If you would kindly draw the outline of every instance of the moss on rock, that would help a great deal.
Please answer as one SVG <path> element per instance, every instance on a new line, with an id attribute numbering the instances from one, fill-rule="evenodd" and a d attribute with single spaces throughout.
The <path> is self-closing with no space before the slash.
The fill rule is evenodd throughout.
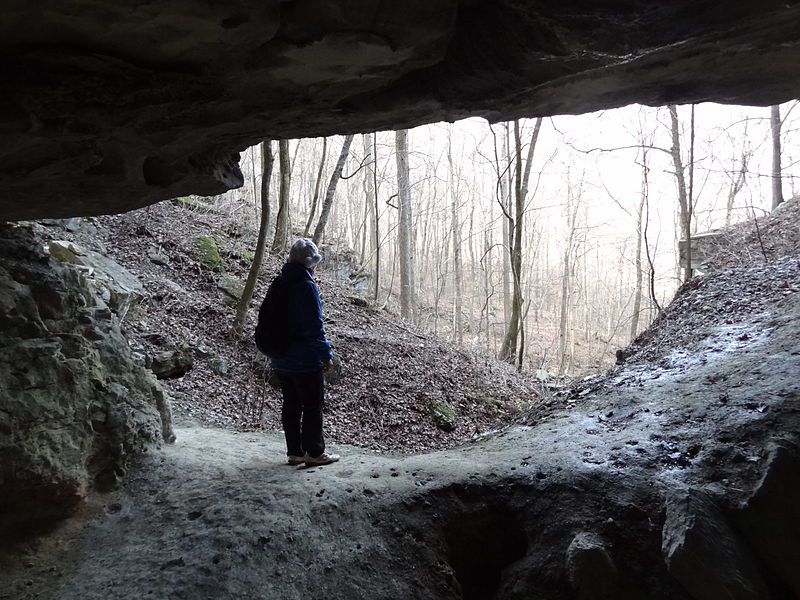
<path id="1" fill-rule="evenodd" d="M 214 270 L 219 270 L 222 265 L 222 260 L 219 252 L 219 248 L 216 240 L 212 236 L 204 235 L 196 238 L 195 245 L 200 262 L 205 266 Z"/>
<path id="2" fill-rule="evenodd" d="M 437 427 L 443 431 L 448 432 L 454 431 L 456 427 L 456 415 L 454 410 L 450 404 L 444 399 L 439 398 L 437 399 L 431 399 L 429 406 L 430 412 Z"/>

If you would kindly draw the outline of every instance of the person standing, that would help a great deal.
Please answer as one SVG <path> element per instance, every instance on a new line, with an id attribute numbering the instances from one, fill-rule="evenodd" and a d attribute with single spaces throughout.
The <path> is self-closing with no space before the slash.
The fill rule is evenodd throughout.
<path id="1" fill-rule="evenodd" d="M 285 289 L 288 310 L 286 327 L 289 338 L 286 352 L 271 359 L 271 364 L 278 377 L 283 396 L 282 419 L 287 448 L 288 463 L 292 465 L 304 464 L 308 466 L 329 464 L 339 460 L 339 455 L 326 452 L 323 431 L 324 373 L 332 367 L 333 349 L 324 332 L 322 307 L 317 285 L 313 278 L 313 274 L 322 257 L 313 241 L 306 238 L 299 238 L 292 245 L 287 263 L 282 268 L 281 279 Z"/>

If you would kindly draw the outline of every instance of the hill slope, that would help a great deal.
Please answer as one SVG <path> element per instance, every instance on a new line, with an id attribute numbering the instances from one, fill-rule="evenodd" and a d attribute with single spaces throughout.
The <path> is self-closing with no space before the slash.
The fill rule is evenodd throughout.
<path id="1" fill-rule="evenodd" d="M 148 356 L 173 350 L 193 358 L 193 366 L 182 377 L 163 380 L 174 397 L 174 412 L 203 424 L 244 429 L 280 429 L 280 393 L 266 382 L 265 358 L 257 353 L 251 337 L 258 308 L 270 278 L 280 270 L 280 262 L 272 256 L 267 259 L 251 310 L 244 340 L 231 334 L 234 311 L 217 285 L 226 278 L 243 281 L 249 267 L 248 253 L 254 246 L 254 232 L 248 232 L 227 217 L 176 203 L 166 203 L 123 215 L 88 220 L 73 234 L 54 228 L 49 235 L 72 238 L 79 243 L 101 250 L 139 277 L 148 295 L 142 306 L 127 317 L 124 326 L 132 345 Z M 412 452 L 451 446 L 516 420 L 521 412 L 540 398 L 533 381 L 506 365 L 489 358 L 457 350 L 442 340 L 421 334 L 399 318 L 365 305 L 341 276 L 339 261 L 329 256 L 317 274 L 326 317 L 326 328 L 342 370 L 328 388 L 325 429 L 330 443 L 346 443 L 382 451 Z M 205 266 L 196 241 L 204 236 L 216 239 L 222 266 L 218 272 Z M 436 426 L 432 414 L 433 407 L 453 408 L 456 430 L 447 433 Z"/>

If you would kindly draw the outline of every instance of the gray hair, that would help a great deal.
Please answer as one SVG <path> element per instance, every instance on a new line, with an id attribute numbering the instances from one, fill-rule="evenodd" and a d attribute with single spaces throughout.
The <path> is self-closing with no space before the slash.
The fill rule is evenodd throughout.
<path id="1" fill-rule="evenodd" d="M 316 245 L 311 239 L 305 238 L 298 238 L 292 245 L 289 254 L 289 262 L 303 265 L 306 268 L 311 268 L 317 265 L 323 259 Z"/>

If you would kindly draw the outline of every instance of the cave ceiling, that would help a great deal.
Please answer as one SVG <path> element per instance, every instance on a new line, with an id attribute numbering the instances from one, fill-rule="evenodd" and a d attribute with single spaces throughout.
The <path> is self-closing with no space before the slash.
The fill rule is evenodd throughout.
<path id="1" fill-rule="evenodd" d="M 223 3 L 195 0 L 145 2 L 44 0 L 39 2 L 3 1 L 0 42 L 0 219 L 19 219 L 101 214 L 125 211 L 189 193 L 214 194 L 242 185 L 237 153 L 264 138 L 293 138 L 400 128 L 479 115 L 489 120 L 580 113 L 638 102 L 653 105 L 710 101 L 768 106 L 800 95 L 800 3 L 791 1 L 605 0 L 474 1 L 442 0 L 231 0 Z"/>

